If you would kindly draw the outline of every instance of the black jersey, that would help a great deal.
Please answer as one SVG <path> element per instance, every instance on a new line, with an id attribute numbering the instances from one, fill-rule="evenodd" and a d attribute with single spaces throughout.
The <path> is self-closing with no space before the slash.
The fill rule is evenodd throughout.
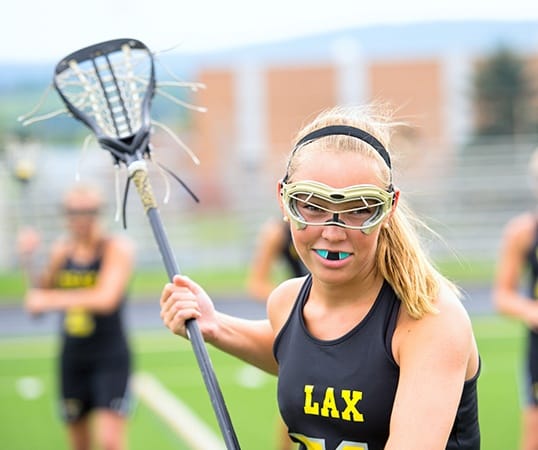
<path id="1" fill-rule="evenodd" d="M 290 269 L 294 277 L 300 277 L 306 275 L 308 271 L 297 253 L 292 240 L 291 233 L 289 229 L 289 225 L 285 223 L 284 225 L 285 229 L 284 228 L 285 237 L 283 245 L 281 249 L 281 254 L 287 265 Z"/>
<path id="2" fill-rule="evenodd" d="M 530 328 L 527 333 L 526 352 L 527 357 L 526 364 L 526 373 L 527 371 L 525 390 L 527 403 L 534 406 L 538 406 L 538 330 Z M 535 300 L 538 299 L 538 222 L 535 227 L 533 242 L 527 253 L 527 264 L 529 271 L 529 297 Z"/>
<path id="3" fill-rule="evenodd" d="M 530 298 L 534 299 L 538 299 L 538 221 L 535 226 L 533 241 L 531 246 L 528 251 L 526 256 L 527 264 L 529 268 L 529 294 Z"/>
<path id="4" fill-rule="evenodd" d="M 354 449 L 382 450 L 388 438 L 391 413 L 399 378 L 399 368 L 392 356 L 391 343 L 401 303 L 388 283 L 384 283 L 372 307 L 364 319 L 346 334 L 335 340 L 325 341 L 314 338 L 308 331 L 304 322 L 302 311 L 310 293 L 311 281 L 310 275 L 302 287 L 289 318 L 275 340 L 274 353 L 279 364 L 278 393 L 279 408 L 293 440 L 300 443 L 300 449 L 318 448 L 323 450 Z M 476 389 L 477 376 L 465 384 L 456 422 L 452 431 L 447 449 L 479 450 L 479 437 Z"/>
<path id="5" fill-rule="evenodd" d="M 125 357 L 128 352 L 128 347 L 122 319 L 122 310 L 126 299 L 122 299 L 116 309 L 109 313 L 95 313 L 79 307 L 68 308 L 62 316 L 62 355 L 71 359 L 77 359 L 92 360 L 97 359 L 104 360 Z M 95 284 L 101 266 L 103 242 L 95 260 L 87 264 L 79 264 L 68 257 L 56 278 L 55 287 L 65 289 L 73 289 L 90 287 Z"/>

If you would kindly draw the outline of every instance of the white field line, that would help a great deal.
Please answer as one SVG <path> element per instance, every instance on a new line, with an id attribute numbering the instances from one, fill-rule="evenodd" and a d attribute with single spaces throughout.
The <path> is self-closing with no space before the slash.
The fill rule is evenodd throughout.
<path id="1" fill-rule="evenodd" d="M 195 416 L 189 408 L 184 405 L 181 401 L 170 392 L 154 377 L 147 373 L 137 373 L 132 378 L 132 387 L 136 395 L 151 409 L 162 418 L 163 421 L 194 450 L 224 450 L 225 446 L 222 442 L 206 424 Z"/>
<path id="2" fill-rule="evenodd" d="M 40 347 L 36 348 L 23 348 L 17 353 L 12 350 L 4 354 L 2 354 L 4 344 L 8 346 L 36 343 L 41 344 L 42 341 L 38 343 L 39 339 L 35 337 L 21 337 L 13 338 L 0 338 L 0 361 L 5 360 L 49 359 L 55 357 L 57 352 L 56 347 L 50 347 L 44 350 Z M 193 351 L 190 347 L 179 345 L 175 345 L 167 343 L 154 345 L 151 343 L 144 345 L 144 348 L 139 348 L 135 345 L 131 348 L 138 354 L 175 353 L 184 353 Z M 477 334 L 475 330 L 475 335 L 481 340 L 501 340 L 519 338 L 524 338 L 524 333 L 518 330 L 503 331 L 501 333 L 493 328 L 489 330 L 481 329 Z M 45 345 L 52 345 L 45 341 Z"/>

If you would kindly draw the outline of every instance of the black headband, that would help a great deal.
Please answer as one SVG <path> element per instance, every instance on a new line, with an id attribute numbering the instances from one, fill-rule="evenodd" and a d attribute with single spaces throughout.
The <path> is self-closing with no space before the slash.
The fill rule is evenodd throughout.
<path id="1" fill-rule="evenodd" d="M 333 125 L 317 129 L 306 135 L 298 141 L 292 151 L 292 155 L 302 146 L 323 137 L 334 135 L 345 135 L 356 138 L 368 144 L 377 151 L 387 165 L 389 169 L 392 169 L 390 156 L 382 143 L 369 133 L 361 129 L 352 126 L 342 125 Z M 288 169 L 283 179 L 283 182 L 286 182 L 288 177 Z"/>
<path id="2" fill-rule="evenodd" d="M 318 129 L 308 134 L 301 139 L 299 141 L 295 146 L 294 151 L 299 147 L 303 145 L 311 142 L 320 138 L 332 135 L 345 135 L 357 138 L 365 142 L 375 149 L 383 159 L 390 170 L 391 168 L 391 162 L 390 157 L 387 151 L 380 141 L 370 134 L 363 130 L 355 127 L 342 125 L 336 125 L 332 126 L 329 126 Z"/>

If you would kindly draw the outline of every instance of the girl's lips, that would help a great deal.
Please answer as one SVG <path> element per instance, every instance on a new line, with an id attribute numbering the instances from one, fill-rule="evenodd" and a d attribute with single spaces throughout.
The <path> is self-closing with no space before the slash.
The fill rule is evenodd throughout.
<path id="1" fill-rule="evenodd" d="M 315 251 L 318 255 L 327 260 L 336 261 L 343 260 L 347 258 L 352 254 L 348 252 L 338 251 L 333 251 L 317 249 Z"/>

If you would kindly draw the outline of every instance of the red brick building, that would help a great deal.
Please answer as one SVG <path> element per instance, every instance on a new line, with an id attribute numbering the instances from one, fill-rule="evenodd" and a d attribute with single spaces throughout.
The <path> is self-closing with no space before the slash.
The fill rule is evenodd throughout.
<path id="1" fill-rule="evenodd" d="M 201 64 L 195 78 L 208 88 L 197 92 L 194 102 L 208 108 L 207 113 L 193 115 L 191 145 L 201 159 L 199 188 L 218 204 L 223 179 L 239 175 L 245 171 L 271 173 L 273 178 L 277 178 L 282 169 L 295 134 L 302 125 L 323 109 L 342 104 L 360 104 L 375 101 L 387 102 L 397 109 L 397 118 L 408 123 L 411 127 L 403 129 L 396 137 L 393 150 L 407 174 L 428 175 L 427 167 L 431 158 L 449 161 L 457 145 L 468 138 L 476 120 L 470 96 L 472 74 L 482 55 L 461 51 L 383 56 L 362 55 L 360 46 L 351 39 L 341 39 L 332 43 L 332 50 L 328 56 L 317 58 L 274 58 L 266 60 L 255 55 L 222 62 Z M 538 80 L 538 52 L 526 56 L 528 70 L 533 80 Z"/>

